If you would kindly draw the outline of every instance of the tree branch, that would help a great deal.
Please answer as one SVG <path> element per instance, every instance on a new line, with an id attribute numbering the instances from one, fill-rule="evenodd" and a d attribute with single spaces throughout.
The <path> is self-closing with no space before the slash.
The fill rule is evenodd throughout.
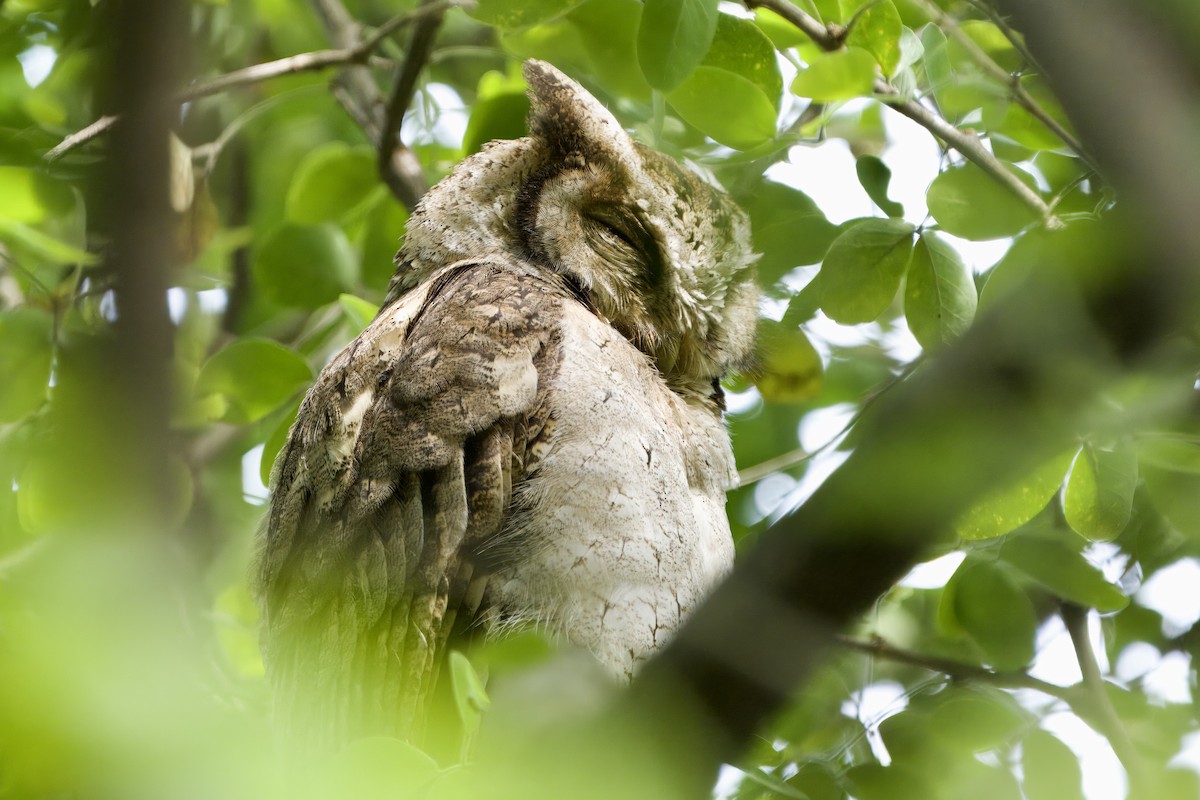
<path id="1" fill-rule="evenodd" d="M 400 131 L 403 119 L 413 98 L 418 78 L 432 52 L 433 42 L 442 21 L 443 9 L 421 17 L 415 28 L 403 63 L 397 72 L 392 89 L 385 107 L 382 129 L 378 145 L 378 167 L 380 176 L 398 198 L 411 210 L 427 188 L 419 161 L 400 139 Z M 419 10 L 433 7 L 436 3 L 426 1 Z"/>
<path id="2" fill-rule="evenodd" d="M 976 134 L 960 130 L 935 113 L 916 101 L 903 99 L 892 85 L 881 77 L 877 77 L 873 88 L 879 100 L 924 127 L 981 169 L 1015 195 L 1019 200 L 1036 213 L 1047 227 L 1058 228 L 1062 223 L 1036 192 L 1022 182 L 985 148 Z M 815 44 L 828 52 L 843 48 L 846 29 L 836 25 L 824 25 L 786 0 L 744 0 L 747 8 L 765 8 L 775 12 L 810 37 Z"/>
<path id="3" fill-rule="evenodd" d="M 1100 731 L 1108 740 L 1114 752 L 1128 773 L 1135 797 L 1145 797 L 1144 790 L 1146 785 L 1147 773 L 1143 762 L 1128 734 L 1108 695 L 1104 678 L 1093 649 L 1088 629 L 1088 609 L 1069 603 L 1064 603 L 1060 613 L 1072 642 L 1082 674 L 1082 685 L 1087 693 L 1089 709 L 1094 713 L 1087 715 L 1092 718 Z"/>
<path id="4" fill-rule="evenodd" d="M 944 674 L 952 678 L 979 681 L 1003 688 L 1016 688 L 1036 690 L 1071 705 L 1079 699 L 1074 687 L 1062 687 L 1036 678 L 1022 671 L 998 672 L 974 665 L 918 653 L 893 646 L 881 638 L 865 641 L 842 635 L 837 638 L 841 646 L 879 658 Z"/>
<path id="5" fill-rule="evenodd" d="M 322 70 L 339 66 L 367 64 L 375 50 L 390 36 L 410 24 L 431 15 L 440 15 L 448 9 L 462 4 L 465 0 L 434 0 L 426 5 L 394 17 L 383 24 L 370 36 L 343 47 L 298 54 L 240 69 L 190 86 L 175 95 L 175 101 L 180 104 L 227 91 L 233 88 L 254 84 L 282 76 Z M 87 127 L 68 136 L 45 154 L 46 160 L 52 161 L 99 136 L 111 128 L 117 118 L 110 115 L 101 117 Z"/>
<path id="6" fill-rule="evenodd" d="M 1008 87 L 1014 100 L 1076 153 L 1094 171 L 1098 171 L 1094 161 L 1078 138 L 1048 113 L 1044 107 L 1033 98 L 1021 83 L 1019 77 L 1008 72 L 994 60 L 947 14 L 929 0 L 915 0 L 922 10 L 935 24 L 958 42 L 972 59 L 992 78 Z"/>

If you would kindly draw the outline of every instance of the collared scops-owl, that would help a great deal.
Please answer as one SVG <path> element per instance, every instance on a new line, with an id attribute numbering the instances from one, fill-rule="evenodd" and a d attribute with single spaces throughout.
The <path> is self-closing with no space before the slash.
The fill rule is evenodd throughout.
<path id="1" fill-rule="evenodd" d="M 634 142 L 605 108 L 582 87 L 543 61 L 524 66 L 532 103 L 528 138 L 490 143 L 427 193 L 410 219 L 386 301 L 375 320 L 325 367 L 304 401 L 275 467 L 272 499 L 256 572 L 264 622 L 264 655 L 279 709 L 330 743 L 377 733 L 410 736 L 422 723 L 432 685 L 455 640 L 530 625 L 587 650 L 618 679 L 627 679 L 666 642 L 733 560 L 724 496 L 737 478 L 723 415 L 721 376 L 744 361 L 752 347 L 758 299 L 747 218 L 726 195 L 668 157 Z"/>

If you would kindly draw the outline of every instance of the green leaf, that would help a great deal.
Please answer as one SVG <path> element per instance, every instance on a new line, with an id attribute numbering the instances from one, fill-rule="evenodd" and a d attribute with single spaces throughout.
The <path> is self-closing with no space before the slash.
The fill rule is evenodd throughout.
<path id="1" fill-rule="evenodd" d="M 770 40 L 774 47 L 781 50 L 801 44 L 808 41 L 808 37 L 799 29 L 772 10 L 760 7 L 754 10 L 754 22 Z"/>
<path id="2" fill-rule="evenodd" d="M 831 245 L 818 275 L 822 309 L 832 319 L 843 324 L 853 324 L 872 321 L 885 311 L 893 300 L 911 256 L 913 226 L 900 220 L 867 219 L 844 231 Z"/>
<path id="3" fill-rule="evenodd" d="M 719 16 L 717 28 L 711 45 L 701 62 L 702 66 L 719 68 L 740 75 L 755 84 L 771 102 L 774 108 L 778 108 L 782 92 L 782 78 L 778 65 L 775 50 L 767 36 L 749 20 L 723 14 Z"/>
<path id="4" fill-rule="evenodd" d="M 1022 759 L 1023 787 L 1028 800 L 1083 800 L 1082 776 L 1078 760 L 1073 752 L 1055 736 L 1043 730 L 1035 730 L 1022 739 Z"/>
<path id="5" fill-rule="evenodd" d="M 646 0 L 637 37 L 637 58 L 643 74 L 651 86 L 662 91 L 670 91 L 680 84 L 702 61 L 712 42 L 717 29 L 719 0 Z"/>
<path id="6" fill-rule="evenodd" d="M 872 55 L 881 68 L 884 75 L 891 75 L 896 69 L 900 60 L 900 38 L 903 27 L 899 13 L 891 0 L 880 0 L 870 6 L 857 17 L 846 39 L 847 45 L 863 48 Z"/>
<path id="7" fill-rule="evenodd" d="M 561 15 L 580 4 L 581 0 L 478 0 L 471 6 L 467 6 L 467 13 L 479 21 L 503 31 L 522 28 L 552 19 Z"/>
<path id="8" fill-rule="evenodd" d="M 411 744 L 394 738 L 378 736 L 355 739 L 342 747 L 328 761 L 318 783 L 314 786 L 305 788 L 315 797 L 343 797 L 358 800 L 409 800 L 425 797 L 439 770 L 437 763 L 430 756 Z"/>
<path id="9" fill-rule="evenodd" d="M 904 216 L 904 210 L 901 204 L 891 200 L 888 196 L 889 185 L 892 173 L 889 167 L 879 158 L 873 155 L 863 155 L 856 160 L 856 170 L 859 181 L 873 202 L 889 217 L 900 218 Z"/>
<path id="10" fill-rule="evenodd" d="M 946 232 L 971 240 L 987 240 L 1014 235 L 1035 221 L 1037 216 L 1008 189 L 972 163 L 947 169 L 937 176 L 928 189 L 927 200 L 930 213 Z M 1025 182 L 1029 177 L 1020 172 L 1018 176 Z"/>
<path id="11" fill-rule="evenodd" d="M 791 86 L 792 92 L 801 97 L 807 97 L 822 102 L 831 102 L 869 95 L 873 92 L 876 66 L 875 57 L 867 51 L 857 47 L 850 47 L 844 50 L 821 55 L 795 77 Z"/>
<path id="12" fill-rule="evenodd" d="M 811 399 L 820 393 L 823 375 L 823 365 L 820 357 L 803 331 L 797 327 L 787 328 L 779 324 L 765 321 L 759 325 L 758 354 L 759 371 L 754 383 L 766 401 L 776 403 L 800 403 Z"/>
<path id="13" fill-rule="evenodd" d="M 38 193 L 38 175 L 31 169 L 13 166 L 0 166 L 0 218 L 11 222 L 34 223 L 42 221 L 46 215 L 46 209 Z"/>
<path id="14" fill-rule="evenodd" d="M 1111 450 L 1103 450 L 1089 444 L 1084 446 L 1074 463 L 1064 491 L 1063 506 L 1066 520 L 1073 530 L 1089 539 L 1096 541 L 1110 541 L 1119 535 L 1131 518 L 1134 493 L 1138 482 L 1137 453 L 1133 445 L 1123 444 Z"/>
<path id="15" fill-rule="evenodd" d="M 838 228 L 828 221 L 824 214 L 811 198 L 798 189 L 771 181 L 758 182 L 747 197 L 741 198 L 741 204 L 751 216 L 754 248 L 763 255 L 757 265 L 760 280 L 764 286 L 770 285 L 795 267 L 819 263 L 838 234 Z"/>
<path id="16" fill-rule="evenodd" d="M 338 299 L 346 317 L 354 328 L 358 334 L 368 326 L 378 312 L 380 306 L 350 294 L 341 294 Z"/>
<path id="17" fill-rule="evenodd" d="M 1030 714 L 1020 707 L 1010 696 L 999 691 L 979 689 L 960 689 L 950 693 L 944 700 L 936 705 L 931 715 L 930 726 L 933 733 L 954 747 L 979 752 L 997 749 L 1014 739 L 1030 722 Z"/>
<path id="18" fill-rule="evenodd" d="M 353 287 L 357 271 L 356 257 L 344 233 L 333 225 L 305 226 L 285 223 L 269 232 L 253 254 L 252 271 L 256 283 L 268 299 L 283 306 L 316 308 L 333 301 Z"/>
<path id="19" fill-rule="evenodd" d="M 749 149 L 771 139 L 775 134 L 776 111 L 771 101 L 759 87 L 743 76 L 715 67 L 699 66 L 674 90 L 667 95 L 667 99 L 680 117 L 718 142 L 734 149 Z"/>
<path id="20" fill-rule="evenodd" d="M 263 485 L 270 486 L 272 473 L 275 461 L 285 445 L 292 425 L 297 417 L 301 401 L 298 399 L 291 409 L 280 417 L 279 421 L 272 429 L 264 444 L 263 450 L 260 458 L 259 473 Z"/>
<path id="21" fill-rule="evenodd" d="M 469 155 L 481 150 L 484 144 L 493 140 L 520 138 L 526 134 L 526 120 L 530 107 L 529 98 L 522 92 L 507 92 L 478 100 L 472 108 L 463 140 L 463 154 Z"/>
<path id="22" fill-rule="evenodd" d="M 1052 592 L 1065 599 L 1104 612 L 1118 611 L 1128 605 L 1129 600 L 1118 588 L 1107 581 L 1100 572 L 1087 561 L 1082 554 L 1061 541 L 1060 537 L 1017 534 L 1005 540 L 1000 552 L 1003 560 L 1011 564 Z"/>
<path id="23" fill-rule="evenodd" d="M 238 673 L 249 678 L 262 678 L 265 673 L 259 645 L 257 604 L 245 582 L 239 581 L 229 586 L 217 596 L 214 602 L 212 619 L 217 641 L 225 657 Z"/>
<path id="24" fill-rule="evenodd" d="M 1162 435 L 1142 440 L 1138 445 L 1138 457 L 1145 464 L 1161 469 L 1177 471 L 1200 475 L 1200 442 L 1193 437 L 1166 435 Z"/>
<path id="25" fill-rule="evenodd" d="M 924 349 L 932 350 L 952 342 L 964 333 L 973 320 L 977 305 L 977 296 L 974 281 L 956 249 L 933 233 L 926 232 L 921 235 L 915 248 L 907 279 L 905 298 L 905 314 L 910 330 Z"/>
<path id="26" fill-rule="evenodd" d="M 1154 506 L 1175 529 L 1195 540 L 1200 537 L 1200 504 L 1196 499 L 1200 494 L 1200 475 L 1192 472 L 1173 469 L 1164 469 L 1143 461 L 1141 471 L 1148 494 Z"/>
<path id="27" fill-rule="evenodd" d="M 344 144 L 335 142 L 322 146 L 311 152 L 301 161 L 290 184 L 285 203 L 287 220 L 294 223 L 310 225 L 341 220 L 370 196 L 379 183 L 374 154 L 367 148 L 351 148 Z"/>
<path id="28" fill-rule="evenodd" d="M 371 209 L 365 217 L 359 245 L 361 254 L 362 282 L 367 288 L 381 291 L 386 289 L 396 268 L 394 258 L 400 246 L 408 215 L 407 210 L 389 194 Z"/>
<path id="29" fill-rule="evenodd" d="M 48 389 L 53 355 L 54 321 L 52 315 L 42 310 L 29 307 L 20 307 L 0 313 L 0 377 L 0 423 L 14 422 L 38 409 L 45 401 Z"/>
<path id="30" fill-rule="evenodd" d="M 197 380 L 197 393 L 201 396 L 208 394 L 220 394 L 228 399 L 229 405 L 225 415 L 226 420 L 237 423 L 252 422 L 262 418 L 292 397 L 312 380 L 313 374 L 309 365 L 301 356 L 277 343 L 266 339 L 241 339 L 220 350 L 203 365 Z"/>
<path id="31" fill-rule="evenodd" d="M 712 43 L 701 64 L 666 97 L 680 117 L 718 142 L 737 149 L 749 149 L 775 136 L 775 126 L 782 85 L 774 50 L 766 36 L 750 21 L 721 14 Z"/>
<path id="32" fill-rule="evenodd" d="M 0 219 L 0 241 L 19 251 L 23 251 L 38 259 L 55 264 L 70 264 L 93 265 L 99 262 L 99 257 L 59 240 L 25 224 L 5 219 Z"/>
<path id="33" fill-rule="evenodd" d="M 1068 451 L 1046 462 L 1018 481 L 985 497 L 962 516 L 956 526 L 957 533 L 965 539 L 978 540 L 993 538 L 1013 530 L 1027 522 L 1042 510 L 1059 489 L 1074 455 L 1074 451 Z"/>
<path id="34" fill-rule="evenodd" d="M 1032 602 L 1005 565 L 989 562 L 978 562 L 967 568 L 955 589 L 955 616 L 959 623 L 983 650 L 989 663 L 1000 670 L 1021 669 L 1033 659 L 1037 619 Z"/>
<path id="35" fill-rule="evenodd" d="M 482 715 L 490 706 L 491 702 L 480 676 L 468 658 L 458 650 L 452 650 L 448 659 L 453 694 L 459 718 L 465 731 L 465 736 L 471 738 L 478 730 Z"/>

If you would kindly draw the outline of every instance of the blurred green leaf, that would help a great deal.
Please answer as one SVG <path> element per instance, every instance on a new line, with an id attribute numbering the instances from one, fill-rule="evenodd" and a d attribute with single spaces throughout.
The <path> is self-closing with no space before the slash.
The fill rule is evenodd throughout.
<path id="1" fill-rule="evenodd" d="M 290 222 L 302 225 L 312 225 L 340 220 L 367 199 L 379 185 L 375 155 L 368 148 L 354 148 L 335 142 L 323 146 L 309 153 L 297 167 L 286 197 L 286 216 Z"/>
<path id="2" fill-rule="evenodd" d="M 901 19 L 895 5 L 889 0 L 880 0 L 871 4 L 857 17 L 846 39 L 846 45 L 854 47 L 860 47 L 870 53 L 881 68 L 884 75 L 892 75 L 900 62 L 900 40 L 902 29 Z"/>
<path id="3" fill-rule="evenodd" d="M 12 166 L 0 166 L 0 217 L 11 222 L 36 223 L 45 218 L 46 210 L 37 192 L 37 174 L 31 169 Z"/>
<path id="4" fill-rule="evenodd" d="M 579 4 L 582 0 L 477 0 L 473 5 L 467 7 L 467 13 L 481 22 L 502 30 L 509 30 L 527 27 L 560 16 Z"/>
<path id="5" fill-rule="evenodd" d="M 378 312 L 380 306 L 350 294 L 341 294 L 338 299 L 345 315 L 358 334 L 368 326 Z"/>
<path id="6" fill-rule="evenodd" d="M 764 322 L 759 328 L 758 361 L 760 365 L 755 382 L 765 401 L 777 403 L 800 403 L 811 399 L 819 394 L 822 385 L 823 367 L 820 357 L 802 330 Z"/>
<path id="7" fill-rule="evenodd" d="M 54 320 L 48 312 L 29 307 L 21 307 L 0 312 L 0 377 L 0 424 L 16 421 L 38 409 L 46 400 L 53 356 Z"/>
<path id="8" fill-rule="evenodd" d="M 754 22 L 770 40 L 774 47 L 782 50 L 809 41 L 801 30 L 770 9 L 760 7 L 754 10 Z"/>
<path id="9" fill-rule="evenodd" d="M 1060 488 L 1074 455 L 1072 450 L 1049 460 L 1018 481 L 983 498 L 959 519 L 956 530 L 963 538 L 974 540 L 994 538 L 1015 529 L 1031 519 L 1043 509 Z"/>
<path id="10" fill-rule="evenodd" d="M 822 310 L 832 319 L 843 324 L 853 324 L 872 321 L 885 311 L 894 299 L 904 272 L 909 264 L 913 246 L 913 226 L 900 220 L 867 219 L 849 228 L 834 240 L 827 253 L 818 276 Z"/>
<path id="11" fill-rule="evenodd" d="M 307 362 L 294 352 L 273 341 L 247 338 L 238 340 L 219 351 L 204 364 L 197 381 L 198 395 L 219 394 L 229 399 L 229 406 L 224 416 L 229 421 L 242 423 L 256 421 L 277 408 L 312 381 L 313 373 Z"/>
<path id="12" fill-rule="evenodd" d="M 285 223 L 272 229 L 262 240 L 253 255 L 253 277 L 267 299 L 284 306 L 315 308 L 336 300 L 339 295 L 352 290 L 357 272 L 357 259 L 344 233 L 332 225 L 306 226 Z"/>
<path id="13" fill-rule="evenodd" d="M 985 240 L 1014 235 L 1035 221 L 1037 216 L 1009 190 L 973 164 L 965 164 L 941 172 L 930 186 L 927 195 L 929 212 L 946 232 L 970 240 Z M 1025 174 L 1017 172 L 1023 181 L 1031 182 Z"/>
<path id="14" fill-rule="evenodd" d="M 739 149 L 749 149 L 774 137 L 777 110 L 783 83 L 775 59 L 775 52 L 766 36 L 750 21 L 721 14 L 711 46 L 698 67 L 672 91 L 667 94 L 667 100 L 683 119 L 720 143 Z"/>
<path id="15" fill-rule="evenodd" d="M 869 95 L 873 92 L 876 66 L 875 57 L 867 51 L 856 47 L 851 47 L 844 50 L 823 55 L 814 61 L 794 79 L 791 88 L 792 92 L 801 97 L 807 97 L 822 102 L 831 102 Z"/>
<path id="16" fill-rule="evenodd" d="M 482 99 L 475 103 L 471 111 L 463 141 L 463 151 L 465 156 L 479 151 L 488 142 L 499 139 L 515 139 L 526 135 L 526 120 L 530 107 L 530 101 L 524 92 L 508 92 Z"/>
<path id="17" fill-rule="evenodd" d="M 0 218 L 0 240 L 17 252 L 24 252 L 35 258 L 58 264 L 69 264 L 92 265 L 98 263 L 99 259 L 94 255 L 61 241 L 25 224 Z"/>
<path id="18" fill-rule="evenodd" d="M 770 139 L 775 135 L 775 108 L 760 88 L 742 76 L 717 67 L 699 66 L 694 69 L 688 78 L 668 95 L 668 101 L 681 117 L 720 143 L 736 149 L 750 149 Z"/>
<path id="19" fill-rule="evenodd" d="M 1132 445 L 1126 443 L 1109 450 L 1098 448 L 1090 444 L 1085 445 L 1076 458 L 1065 487 L 1063 502 L 1064 514 L 1069 525 L 1079 534 L 1096 541 L 1110 541 L 1118 536 L 1130 520 L 1135 490 L 1138 482 L 1137 451 Z"/>
<path id="20" fill-rule="evenodd" d="M 296 420 L 301 402 L 298 399 L 288 412 L 281 415 L 277 424 L 273 427 L 264 444 L 260 460 L 259 471 L 260 479 L 265 486 L 271 486 L 271 479 L 275 461 L 286 443 L 291 427 Z"/>
<path id="21" fill-rule="evenodd" d="M 978 302 L 974 281 L 957 250 L 933 233 L 925 232 L 919 237 L 908 273 L 905 295 L 905 314 L 910 330 L 924 349 L 932 350 L 950 343 L 963 334 L 972 322 Z"/>
<path id="22" fill-rule="evenodd" d="M 955 616 L 961 626 L 983 650 L 989 663 L 999 670 L 1021 669 L 1033 659 L 1037 617 L 1031 600 L 1005 565 L 992 562 L 977 562 L 966 566 L 956 586 L 954 601 Z"/>
<path id="23" fill-rule="evenodd" d="M 1119 610 L 1128 605 L 1129 599 L 1115 586 L 1107 581 L 1099 570 L 1092 566 L 1081 553 L 1068 547 L 1056 538 L 1016 534 L 1005 540 L 1001 550 L 1002 558 L 1062 598 L 1105 613 Z"/>
<path id="24" fill-rule="evenodd" d="M 830 223 L 815 202 L 800 190 L 773 181 L 765 181 L 756 184 L 753 191 L 741 202 L 751 217 L 754 248 L 763 255 L 757 265 L 761 282 L 768 286 L 796 266 L 815 264 L 821 261 L 838 232 L 837 227 Z"/>
<path id="25" fill-rule="evenodd" d="M 903 206 L 888 197 L 888 190 L 892 174 L 890 169 L 879 157 L 872 155 L 859 156 L 856 162 L 856 172 L 860 183 L 874 203 L 887 215 L 894 218 L 901 218 L 904 214 Z"/>
<path id="26" fill-rule="evenodd" d="M 637 37 L 637 57 L 643 74 L 650 85 L 662 91 L 669 91 L 675 88 L 701 63 L 713 40 L 717 28 L 719 0 L 646 0 Z"/>
<path id="27" fill-rule="evenodd" d="M 929 723 L 933 732 L 950 746 L 976 752 L 998 749 L 1015 739 L 1031 723 L 1032 715 L 1023 709 L 1011 696 L 1000 691 L 971 688 L 953 691 L 934 707 Z M 971 573 L 967 580 L 979 579 L 980 573 Z M 1025 630 L 1020 629 L 1020 639 L 1024 641 Z M 1015 660 L 1018 648 L 1014 646 L 1013 651 Z M 1007 591 L 1012 585 L 1004 581 Z M 983 577 L 985 584 L 991 578 Z"/>
<path id="28" fill-rule="evenodd" d="M 1084 800 L 1082 788 L 1082 774 L 1074 753 L 1056 737 L 1043 730 L 1035 730 L 1022 739 L 1022 759 L 1023 787 L 1029 800 Z"/>

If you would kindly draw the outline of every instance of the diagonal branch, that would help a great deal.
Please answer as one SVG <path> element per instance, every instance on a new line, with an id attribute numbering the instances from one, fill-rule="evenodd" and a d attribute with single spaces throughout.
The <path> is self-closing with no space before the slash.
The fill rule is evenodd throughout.
<path id="1" fill-rule="evenodd" d="M 1082 674 L 1082 685 L 1088 695 L 1089 704 L 1094 712 L 1091 716 L 1099 731 L 1107 738 L 1117 757 L 1128 772 L 1132 786 L 1138 789 L 1134 796 L 1144 796 L 1139 788 L 1145 788 L 1146 771 L 1140 755 L 1130 738 L 1108 695 L 1104 679 L 1096 657 L 1088 631 L 1088 609 L 1067 602 L 1061 609 L 1061 616 L 1070 636 Z"/>
<path id="2" fill-rule="evenodd" d="M 922 10 L 934 23 L 962 46 L 967 53 L 988 76 L 1008 87 L 1014 100 L 1032 116 L 1040 122 L 1081 158 L 1094 171 L 1098 171 L 1093 159 L 1076 136 L 1051 115 L 1023 86 L 1018 76 L 1009 73 L 993 59 L 947 14 L 929 0 L 915 0 Z"/>
<path id="3" fill-rule="evenodd" d="M 1063 687 L 1036 678 L 1023 671 L 994 671 L 978 666 L 898 648 L 879 638 L 866 641 L 843 635 L 838 637 L 839 644 L 846 648 L 889 661 L 916 667 L 943 674 L 956 679 L 981 681 L 1001 688 L 1020 689 L 1031 689 L 1061 700 L 1069 705 L 1077 702 L 1076 687 Z"/>
<path id="4" fill-rule="evenodd" d="M 462 4 L 463 0 L 434 0 L 416 9 L 395 16 L 376 29 L 370 36 L 361 39 L 353 38 L 344 39 L 348 44 L 337 48 L 303 53 L 251 66 L 193 84 L 175 95 L 175 101 L 181 104 L 242 86 L 255 84 L 281 76 L 322 70 L 333 67 L 367 65 L 374 53 L 387 38 L 411 24 L 430 16 L 439 16 L 452 7 Z M 111 128 L 116 121 L 117 116 L 107 115 L 65 138 L 44 156 L 49 161 L 53 161 L 70 151 L 96 138 Z"/>
<path id="5" fill-rule="evenodd" d="M 423 193 L 426 187 L 419 161 L 400 139 L 400 130 L 404 116 L 411 103 L 419 76 L 432 52 L 433 42 L 442 21 L 443 8 L 427 14 L 417 22 L 403 63 L 398 71 L 385 108 L 382 130 L 378 144 L 378 167 L 381 178 L 387 183 L 395 195 L 411 209 Z M 426 1 L 418 10 L 432 9 L 438 3 Z"/>
<path id="6" fill-rule="evenodd" d="M 874 90 L 882 102 L 921 125 L 968 160 L 976 164 L 1038 215 L 1049 228 L 1061 227 L 1061 222 L 1038 194 L 1004 166 L 982 143 L 977 135 L 957 128 L 935 113 L 914 100 L 904 99 L 890 83 L 880 77 L 875 80 Z M 823 24 L 786 0 L 744 0 L 747 8 L 766 8 L 778 14 L 811 38 L 813 42 L 826 51 L 836 51 L 844 46 L 845 29 L 839 26 Z"/>

